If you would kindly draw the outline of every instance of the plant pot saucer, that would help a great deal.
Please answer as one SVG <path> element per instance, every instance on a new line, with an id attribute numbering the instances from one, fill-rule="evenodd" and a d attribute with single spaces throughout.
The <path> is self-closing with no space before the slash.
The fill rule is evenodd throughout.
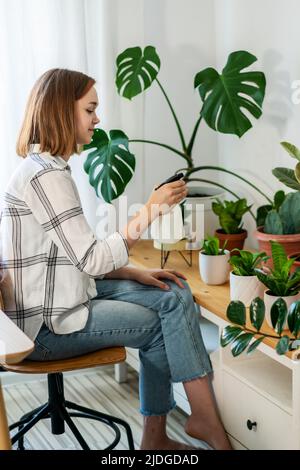
<path id="1" fill-rule="evenodd" d="M 184 238 L 184 239 L 178 241 L 174 243 L 165 243 L 161 242 L 158 240 L 154 240 L 153 243 L 154 248 L 161 250 L 168 251 L 182 251 L 186 250 L 186 247 L 187 239 Z"/>

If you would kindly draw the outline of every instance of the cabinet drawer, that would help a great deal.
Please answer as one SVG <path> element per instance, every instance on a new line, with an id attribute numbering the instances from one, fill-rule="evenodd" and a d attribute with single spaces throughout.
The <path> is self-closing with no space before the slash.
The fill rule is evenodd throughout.
<path id="1" fill-rule="evenodd" d="M 284 411 L 267 399 L 227 372 L 223 371 L 223 410 L 222 415 L 227 432 L 249 449 L 271 450 L 288 449 L 295 449 L 293 435 L 292 416 Z M 249 430 L 247 424 L 248 419 L 251 422 L 256 422 L 257 426 Z"/>

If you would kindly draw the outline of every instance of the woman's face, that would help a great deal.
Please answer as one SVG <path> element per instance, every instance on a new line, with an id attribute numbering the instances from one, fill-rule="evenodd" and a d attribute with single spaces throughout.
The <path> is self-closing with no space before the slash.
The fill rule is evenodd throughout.
<path id="1" fill-rule="evenodd" d="M 96 90 L 94 87 L 91 87 L 89 91 L 81 98 L 75 102 L 75 112 L 76 134 L 76 143 L 80 145 L 86 144 L 90 143 L 93 135 L 93 130 L 96 124 L 98 124 L 100 121 L 96 114 L 96 109 L 98 105 L 98 98 Z"/>

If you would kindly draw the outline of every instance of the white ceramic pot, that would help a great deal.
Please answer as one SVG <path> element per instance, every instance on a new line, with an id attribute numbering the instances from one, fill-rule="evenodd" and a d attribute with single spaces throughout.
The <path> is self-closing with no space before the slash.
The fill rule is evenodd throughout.
<path id="1" fill-rule="evenodd" d="M 223 284 L 228 281 L 229 274 L 230 270 L 230 266 L 228 262 L 230 257 L 230 252 L 227 250 L 225 250 L 225 254 L 221 255 L 207 255 L 199 251 L 199 265 L 200 275 L 202 279 L 206 284 L 215 285 L 219 285 Z"/>
<path id="2" fill-rule="evenodd" d="M 270 295 L 268 290 L 267 289 L 264 293 L 265 313 L 265 318 L 268 325 L 272 328 L 273 328 L 271 320 L 271 308 L 273 304 L 276 300 L 280 298 L 280 296 L 274 296 Z M 286 303 L 287 305 L 288 310 L 290 306 L 290 305 L 297 300 L 300 300 L 300 293 L 297 294 L 292 296 L 281 297 Z M 283 327 L 283 329 L 288 329 L 288 325 L 286 321 Z"/>
<path id="3" fill-rule="evenodd" d="M 240 276 L 236 275 L 232 272 L 230 272 L 230 296 L 231 300 L 238 300 L 244 303 L 246 307 L 250 306 L 252 300 L 257 297 L 264 298 L 264 294 L 265 286 L 260 282 L 256 276 Z"/>
<path id="4" fill-rule="evenodd" d="M 153 221 L 151 225 L 151 238 L 161 243 L 166 243 L 173 244 L 178 242 L 183 238 L 185 233 L 183 223 L 181 207 L 177 204 L 169 212 L 165 214 L 160 216 Z"/>
<path id="5" fill-rule="evenodd" d="M 189 186 L 188 195 L 185 200 L 184 205 L 184 219 L 185 235 L 189 242 L 186 249 L 191 249 L 196 250 L 201 248 L 206 235 L 213 234 L 218 227 L 219 222 L 217 217 L 212 210 L 212 203 L 216 197 L 222 200 L 225 198 L 225 192 L 215 187 L 207 187 Z M 203 196 L 193 197 L 196 194 L 203 194 Z"/>

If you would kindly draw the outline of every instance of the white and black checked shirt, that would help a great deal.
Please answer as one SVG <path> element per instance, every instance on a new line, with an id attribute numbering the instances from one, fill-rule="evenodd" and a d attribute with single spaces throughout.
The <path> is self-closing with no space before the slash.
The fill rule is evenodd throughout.
<path id="1" fill-rule="evenodd" d="M 1 278 L 1 290 L 3 297 L 5 313 L 34 341 L 44 320 L 50 330 L 58 334 L 66 334 L 83 329 L 87 321 L 89 310 L 89 300 L 97 295 L 94 279 L 128 264 L 128 253 L 127 242 L 120 233 L 116 232 L 103 240 L 97 240 L 83 214 L 79 195 L 68 164 L 62 157 L 52 157 L 49 153 L 39 153 L 39 145 L 34 145 L 31 152 L 22 162 L 14 173 L 5 192 L 1 206 L 0 240 L 2 253 L 0 258 Z"/>

